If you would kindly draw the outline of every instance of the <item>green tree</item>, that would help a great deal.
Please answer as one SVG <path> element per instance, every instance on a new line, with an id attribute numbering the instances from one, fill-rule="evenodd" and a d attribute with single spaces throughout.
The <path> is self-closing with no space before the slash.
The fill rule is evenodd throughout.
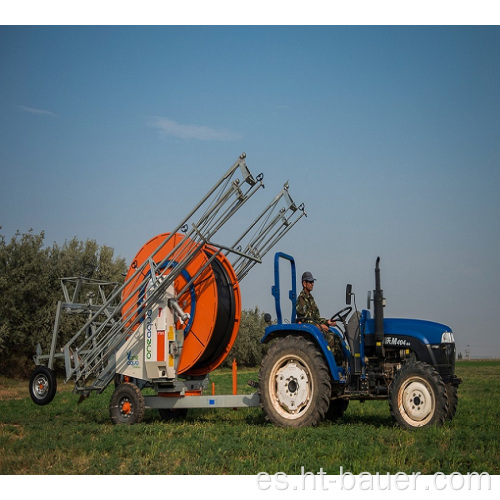
<path id="1" fill-rule="evenodd" d="M 8 243 L 0 233 L 0 372 L 9 375 L 26 375 L 32 368 L 31 359 L 39 342 L 44 346 L 50 345 L 56 304 L 62 297 L 60 277 L 81 276 L 90 278 L 122 282 L 126 265 L 124 259 L 116 259 L 112 248 L 98 245 L 94 240 L 79 241 L 76 237 L 60 246 L 54 243 L 52 247 L 44 247 L 44 232 L 35 235 L 32 230 L 22 234 L 18 231 Z"/>
<path id="2" fill-rule="evenodd" d="M 256 306 L 254 309 L 246 310 L 242 310 L 239 332 L 236 341 L 224 363 L 223 366 L 230 366 L 234 358 L 239 366 L 250 367 L 254 367 L 259 366 L 266 351 L 266 346 L 260 343 L 265 331 L 266 324 L 264 320 L 264 313 L 260 312 Z"/>

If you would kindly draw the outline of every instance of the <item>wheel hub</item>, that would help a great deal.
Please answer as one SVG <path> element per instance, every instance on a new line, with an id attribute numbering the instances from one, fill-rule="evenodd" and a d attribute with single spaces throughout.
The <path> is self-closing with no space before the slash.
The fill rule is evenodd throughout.
<path id="1" fill-rule="evenodd" d="M 427 418 L 433 411 L 433 399 L 429 390 L 425 384 L 419 381 L 411 381 L 405 388 L 402 395 L 402 406 L 407 416 L 413 421 L 420 422 Z"/>
<path id="2" fill-rule="evenodd" d="M 124 398 L 120 403 L 120 411 L 121 415 L 125 417 L 129 417 L 132 412 L 132 406 L 130 401 L 128 398 Z"/>
<path id="3" fill-rule="evenodd" d="M 294 361 L 290 361 L 276 372 L 276 394 L 279 404 L 290 413 L 295 413 L 301 410 L 309 401 L 309 378 L 307 372 L 303 366 Z"/>
<path id="4" fill-rule="evenodd" d="M 47 394 L 49 387 L 49 383 L 46 377 L 42 375 L 35 379 L 33 386 L 34 390 L 34 391 L 37 397 L 42 398 Z"/>

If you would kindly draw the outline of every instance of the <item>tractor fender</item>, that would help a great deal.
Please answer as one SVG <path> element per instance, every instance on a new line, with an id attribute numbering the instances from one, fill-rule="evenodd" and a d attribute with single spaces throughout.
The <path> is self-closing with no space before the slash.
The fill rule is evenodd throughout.
<path id="1" fill-rule="evenodd" d="M 337 366 L 334 356 L 326 340 L 317 326 L 310 324 L 278 324 L 268 326 L 262 339 L 261 338 L 261 343 L 266 344 L 272 340 L 279 337 L 284 337 L 290 335 L 294 335 L 301 336 L 312 339 L 316 344 L 322 353 L 327 363 L 332 379 L 338 382 L 340 381 L 338 364 Z"/>

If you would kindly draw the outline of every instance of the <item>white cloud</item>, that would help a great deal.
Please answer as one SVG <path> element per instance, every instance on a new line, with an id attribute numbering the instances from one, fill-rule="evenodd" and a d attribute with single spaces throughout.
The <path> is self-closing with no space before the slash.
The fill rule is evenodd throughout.
<path id="1" fill-rule="evenodd" d="M 59 116 L 50 111 L 36 108 L 29 107 L 21 105 L 17 107 L 26 112 L 37 114 L 46 115 L 54 117 L 55 117 Z"/>
<path id="2" fill-rule="evenodd" d="M 242 135 L 223 129 L 217 129 L 209 127 L 203 125 L 183 124 L 178 123 L 171 119 L 160 117 L 153 117 L 150 122 L 149 125 L 160 130 L 162 134 L 168 135 L 184 139 L 194 139 L 206 141 L 230 141 L 239 139 Z"/>

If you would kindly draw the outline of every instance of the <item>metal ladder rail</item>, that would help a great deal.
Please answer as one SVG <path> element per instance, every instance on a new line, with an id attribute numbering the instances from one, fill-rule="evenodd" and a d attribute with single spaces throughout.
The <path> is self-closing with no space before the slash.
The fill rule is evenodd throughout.
<path id="1" fill-rule="evenodd" d="M 273 247 L 274 247 L 281 238 L 300 220 L 303 216 L 307 216 L 304 210 L 301 210 L 301 214 L 293 221 L 292 218 L 294 214 L 292 214 L 287 218 L 283 217 L 282 224 L 275 233 L 268 238 L 268 240 L 263 243 L 263 247 L 262 251 L 264 255 Z"/>
<path id="2" fill-rule="evenodd" d="M 284 187 L 275 197 L 268 205 L 256 218 L 250 226 L 244 231 L 234 243 L 233 246 L 236 247 L 244 238 L 259 222 L 268 212 L 271 213 L 275 208 L 280 200 L 284 195 L 285 186 L 288 190 L 288 184 L 285 184 Z"/>
<path id="3" fill-rule="evenodd" d="M 60 300 L 57 304 L 52 334 L 52 338 L 48 356 L 43 354 L 40 346 L 37 346 L 37 352 L 34 360 L 37 365 L 43 360 L 47 360 L 47 366 L 51 369 L 53 369 L 56 357 L 62 357 L 64 353 L 56 353 L 57 346 L 60 333 L 60 324 L 63 311 L 74 314 L 78 314 L 95 312 L 100 308 L 99 304 L 94 304 L 90 301 L 84 302 L 78 299 L 84 285 L 89 285 L 93 287 L 97 287 L 96 295 L 100 298 L 103 303 L 107 301 L 107 297 L 120 283 L 82 277 L 67 277 L 60 280 L 64 300 Z M 112 287 L 111 292 L 106 292 L 103 287 Z M 104 314 L 109 315 L 109 310 L 105 309 Z M 75 286 L 70 290 L 71 285 Z"/>
<path id="4" fill-rule="evenodd" d="M 296 207 L 288 209 L 283 208 L 276 217 L 267 224 L 258 235 L 255 236 L 253 240 L 248 244 L 249 248 L 263 256 L 281 239 L 280 232 L 287 228 L 290 224 L 290 221 L 296 211 Z M 281 221 L 281 225 L 277 227 L 274 233 L 272 233 L 273 228 Z M 287 218 L 286 214 L 288 210 L 292 210 L 292 212 Z"/>
<path id="5" fill-rule="evenodd" d="M 261 173 L 258 178 L 261 180 L 257 181 L 252 188 L 248 190 L 246 194 L 244 194 L 239 191 L 239 195 L 232 205 L 227 208 L 219 217 L 216 221 L 214 219 L 213 227 L 210 231 L 208 235 L 208 240 L 210 240 L 221 228 L 247 201 L 251 199 L 254 194 L 262 187 L 265 187 L 262 181 L 263 177 Z"/>
<path id="6" fill-rule="evenodd" d="M 296 214 L 296 210 L 287 218 L 281 217 L 282 224 L 272 233 L 271 232 L 274 226 L 268 225 L 266 232 L 259 236 L 259 245 L 251 248 L 252 252 L 259 255 L 261 259 L 268 253 L 270 249 L 276 245 L 285 235 L 302 217 L 307 215 L 302 207 L 300 210 L 301 211 L 300 215 L 293 220 L 292 219 Z M 240 262 L 235 268 L 238 281 L 242 280 L 254 266 L 256 262 L 252 259 L 248 259 Z M 262 241 L 264 236 L 267 236 L 267 240 Z M 249 253 L 250 249 L 247 250 Z"/>
<path id="7" fill-rule="evenodd" d="M 276 209 L 281 199 L 285 197 L 286 201 L 286 208 L 291 208 L 295 209 L 295 205 L 291 199 L 288 193 L 289 186 L 287 181 L 282 189 L 254 221 L 240 236 L 235 242 L 234 246 L 238 245 L 259 222 L 261 223 L 260 229 L 256 231 L 257 236 L 262 231 L 262 227 L 265 225 Z M 253 239 L 257 238 L 254 234 Z"/>
<path id="8" fill-rule="evenodd" d="M 263 224 L 259 230 L 256 234 L 247 244 L 243 253 L 246 253 L 260 256 L 259 247 L 262 241 L 278 222 L 282 219 L 285 210 L 286 209 L 282 208 L 279 213 L 274 216 L 267 224 Z M 234 267 L 238 267 L 239 263 L 238 261 L 234 261 Z M 239 261 L 244 260 L 244 258 L 240 258 Z"/>
<path id="9" fill-rule="evenodd" d="M 225 254 L 226 256 L 232 253 L 237 254 L 239 259 L 244 259 L 247 261 L 253 261 L 254 265 L 257 263 L 261 263 L 261 258 L 253 252 L 252 254 L 241 252 L 237 248 L 238 243 L 242 240 L 267 212 L 275 206 L 284 193 L 283 189 L 274 199 L 236 241 L 231 248 L 224 245 L 209 241 L 206 242 L 219 250 L 209 259 L 206 265 L 201 268 L 191 280 L 183 288 L 178 295 L 182 295 L 196 279 L 211 263 L 222 250 L 225 250 Z M 263 186 L 262 181 L 264 175 L 260 174 L 257 178 L 258 182 Z M 238 209 L 255 193 L 251 193 L 241 204 Z M 281 214 L 276 215 L 277 221 L 281 215 Z M 222 225 L 221 223 L 217 228 L 217 231 Z M 289 186 L 285 185 L 285 190 Z M 225 220 L 229 219 L 228 215 Z"/>
<path id="10" fill-rule="evenodd" d="M 275 197 L 268 205 L 256 218 L 249 226 L 237 239 L 234 243 L 232 249 L 241 248 L 240 242 L 246 237 L 255 226 L 264 219 L 264 221 L 256 232 L 258 235 L 262 230 L 262 226 L 270 217 L 276 208 L 278 203 L 284 194 L 284 189 L 278 193 Z M 236 259 L 232 264 L 234 269 L 239 264 L 241 260 L 245 259 L 245 252 L 240 252 L 238 257 Z M 246 244 L 246 249 L 248 250 L 250 244 Z M 231 252 L 227 251 L 226 256 Z"/>
<path id="11" fill-rule="evenodd" d="M 306 212 L 304 212 L 292 222 L 281 226 L 273 236 L 273 240 L 268 243 L 261 251 L 261 257 L 265 256 L 271 248 L 275 246 L 296 223 L 304 216 L 306 216 Z M 237 277 L 240 282 L 248 273 L 252 269 L 255 264 L 255 262 L 248 261 L 239 271 L 238 269 Z"/>
<path id="12" fill-rule="evenodd" d="M 243 152 L 237 161 L 214 187 L 210 191 L 208 195 L 199 203 L 197 208 L 191 212 L 190 216 L 185 219 L 185 222 L 193 216 L 195 212 L 213 196 L 219 188 L 219 192 L 208 205 L 197 223 L 200 231 L 215 215 L 219 209 L 235 191 L 241 192 L 240 186 L 246 183 L 252 188 L 256 183 L 244 160 L 246 156 Z M 242 180 L 238 179 L 232 180 L 232 175 L 239 166 L 242 176 Z M 231 187 L 227 188 L 230 183 L 232 183 Z"/>
<path id="13" fill-rule="evenodd" d="M 284 225 L 288 224 L 285 215 L 290 209 L 292 213 L 289 218 L 297 211 L 297 207 L 290 196 L 288 182 L 286 182 L 281 190 L 278 194 L 248 228 L 236 241 L 232 247 L 236 247 L 250 232 L 257 224 L 261 223 L 254 234 L 246 245 L 245 249 L 242 253 L 254 258 L 249 259 L 242 255 L 236 258 L 232 264 L 236 272 L 239 279 L 243 277 L 248 273 L 242 271 L 249 266 L 248 270 L 252 267 L 269 251 L 272 246 L 278 242 L 280 238 L 274 239 L 271 246 L 262 243 L 266 237 L 270 234 L 276 224 L 281 220 Z M 284 198 L 286 206 L 280 209 L 278 213 L 273 216 L 281 199 Z M 303 204 L 299 207 L 305 215 Z M 280 231 L 277 228 L 276 232 Z"/>
<path id="14" fill-rule="evenodd" d="M 244 162 L 244 157 L 240 155 L 240 159 L 233 166 L 223 178 L 222 180 L 226 179 L 230 176 L 228 174 L 234 171 L 238 166 L 241 167 L 242 171 L 245 175 L 245 181 L 252 187 L 255 183 Z M 77 378 L 79 378 L 83 372 L 80 368 L 80 364 L 85 364 L 84 360 L 74 357 L 75 364 L 74 368 L 67 370 L 68 379 L 75 373 L 77 374 Z M 109 350 L 109 346 L 106 346 L 106 342 L 100 343 L 100 350 L 96 350 L 94 357 L 98 357 L 101 364 L 103 359 L 102 352 L 104 350 Z M 221 205 L 220 200 L 221 199 L 225 201 L 230 198 L 230 196 L 235 189 L 227 190 L 222 198 L 220 197 L 219 202 L 215 204 L 215 211 L 217 211 Z M 213 193 L 222 182 L 223 181 L 219 181 L 202 202 L 198 203 L 198 209 L 209 197 L 209 195 Z M 136 279 L 140 273 L 145 270 L 146 266 L 141 266 L 131 278 L 131 279 L 126 282 L 129 283 L 132 279 Z M 123 336 L 121 336 L 110 344 L 114 347 L 121 342 Z M 93 370 L 89 367 L 87 362 L 87 366 L 85 371 L 87 378 Z M 122 320 L 119 324 L 115 325 L 114 329 L 117 330 L 125 323 Z M 103 323 L 100 329 L 96 333 L 101 333 L 104 329 L 106 327 L 106 323 Z M 85 325 L 81 330 L 72 340 L 74 342 L 75 338 L 89 326 Z M 107 333 L 105 337 L 113 337 L 113 329 Z M 71 340 L 67 345 L 67 349 L 69 355 Z M 141 282 L 138 286 L 138 288 L 143 288 L 143 283 Z M 82 350 L 82 347 L 87 347 L 84 345 L 74 351 Z M 71 355 L 65 357 L 71 362 Z M 184 224 L 184 220 L 179 226 L 182 227 Z M 240 194 L 240 200 L 241 198 L 241 192 L 242 191 L 238 190 Z M 182 270 L 183 266 L 179 266 L 179 269 Z M 176 278 L 172 276 L 170 281 Z M 95 339 L 89 339 L 89 341 L 95 341 Z M 127 285 L 125 283 L 121 290 Z M 91 358 L 86 361 L 93 361 Z M 196 209 L 192 211 L 192 213 L 196 211 Z M 231 212 L 234 213 L 235 209 Z M 190 257 L 193 258 L 194 254 Z M 155 253 L 160 250 L 158 249 Z M 130 313 L 133 314 L 133 311 Z M 207 218 L 204 219 L 208 220 Z"/>

